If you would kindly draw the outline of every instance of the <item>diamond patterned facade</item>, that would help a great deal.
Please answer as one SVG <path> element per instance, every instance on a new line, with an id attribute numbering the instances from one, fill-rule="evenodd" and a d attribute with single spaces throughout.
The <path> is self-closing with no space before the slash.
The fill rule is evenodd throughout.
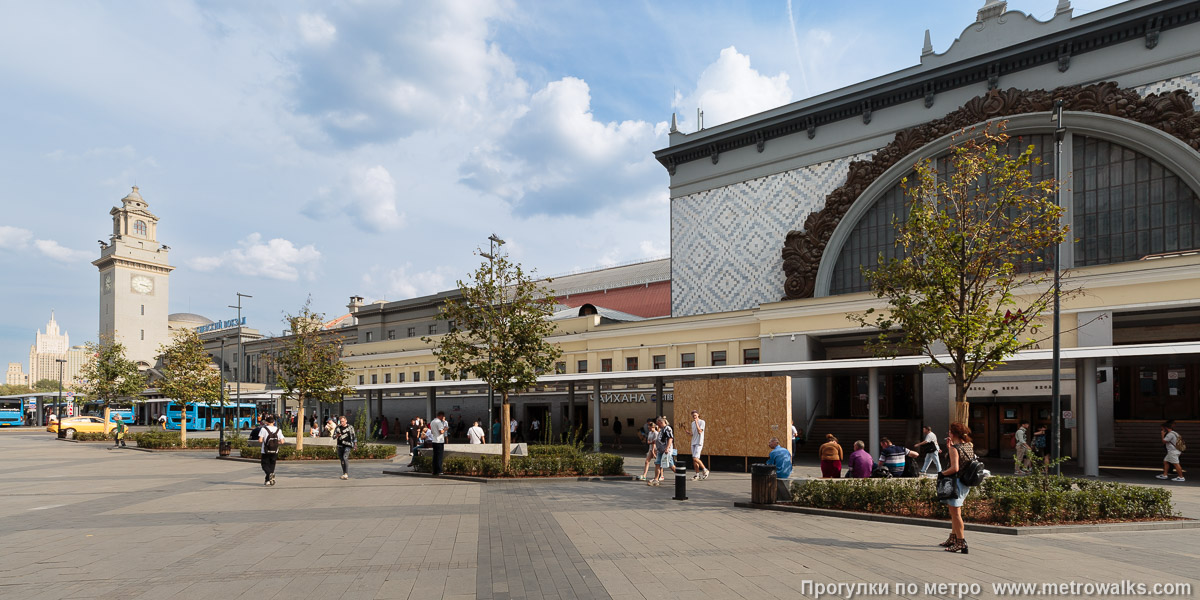
<path id="1" fill-rule="evenodd" d="M 826 195 L 845 182 L 850 161 L 869 158 L 873 153 L 863 153 L 672 199 L 672 311 L 675 317 L 752 308 L 761 303 L 779 301 L 784 295 L 781 247 L 787 232 L 801 226 L 809 213 L 822 208 Z"/>
<path id="2" fill-rule="evenodd" d="M 1192 96 L 1193 101 L 1200 100 L 1200 73 L 1194 73 L 1192 74 L 1160 81 L 1136 88 L 1134 89 L 1140 96 L 1145 97 L 1150 94 L 1157 94 L 1182 89 L 1188 92 Z"/>

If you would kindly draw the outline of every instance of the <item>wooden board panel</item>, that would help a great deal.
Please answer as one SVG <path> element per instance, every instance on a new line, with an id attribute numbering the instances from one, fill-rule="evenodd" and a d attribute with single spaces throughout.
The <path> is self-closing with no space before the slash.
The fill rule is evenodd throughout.
<path id="1" fill-rule="evenodd" d="M 674 385 L 675 395 L 673 425 L 679 450 L 685 454 L 690 452 L 691 437 L 690 432 L 691 410 L 698 410 L 706 423 L 706 431 L 704 453 L 719 456 L 764 456 L 768 455 L 767 440 L 774 435 L 790 447 L 789 424 L 791 409 L 790 378 L 785 376 L 758 378 L 738 378 L 676 381 Z"/>

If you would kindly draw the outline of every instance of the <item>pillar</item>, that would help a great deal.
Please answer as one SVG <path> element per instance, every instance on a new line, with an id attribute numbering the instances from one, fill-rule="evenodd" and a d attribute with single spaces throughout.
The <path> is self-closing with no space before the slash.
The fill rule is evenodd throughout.
<path id="1" fill-rule="evenodd" d="M 427 422 L 432 420 L 436 414 L 436 389 L 431 386 L 427 389 L 426 410 L 426 420 Z"/>
<path id="2" fill-rule="evenodd" d="M 664 381 L 662 377 L 656 377 L 654 382 L 655 388 L 656 405 L 655 416 L 663 416 L 664 391 Z"/>
<path id="3" fill-rule="evenodd" d="M 1080 399 L 1077 405 L 1081 414 L 1077 415 L 1077 431 L 1079 435 L 1079 447 L 1084 475 L 1090 477 L 1097 477 L 1099 473 L 1099 447 L 1097 361 L 1094 357 L 1076 361 L 1076 378 L 1077 394 Z"/>
<path id="4" fill-rule="evenodd" d="M 868 410 L 869 418 L 868 422 L 870 454 L 878 461 L 880 449 L 879 397 L 879 377 L 878 368 L 873 367 L 868 369 Z"/>
<path id="5" fill-rule="evenodd" d="M 566 432 L 569 436 L 573 430 L 575 421 L 575 398 L 576 384 L 573 380 L 568 383 L 568 414 L 567 412 L 568 429 Z"/>
<path id="6" fill-rule="evenodd" d="M 600 381 L 596 379 L 593 383 L 592 400 L 592 411 L 591 426 L 593 434 L 593 450 L 599 452 L 601 448 L 600 421 Z"/>

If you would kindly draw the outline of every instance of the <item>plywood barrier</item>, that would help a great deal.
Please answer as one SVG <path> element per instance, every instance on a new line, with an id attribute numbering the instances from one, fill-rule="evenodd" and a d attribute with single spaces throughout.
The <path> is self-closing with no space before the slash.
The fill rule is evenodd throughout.
<path id="1" fill-rule="evenodd" d="M 792 452 L 790 430 L 791 401 L 790 376 L 776 376 L 698 380 L 679 380 L 674 382 L 674 419 L 671 423 L 675 431 L 677 446 L 681 454 L 689 454 L 691 442 L 691 410 L 698 410 L 706 425 L 704 454 L 719 456 L 763 457 L 770 453 L 766 442 L 772 437 L 778 437 L 783 445 Z"/>

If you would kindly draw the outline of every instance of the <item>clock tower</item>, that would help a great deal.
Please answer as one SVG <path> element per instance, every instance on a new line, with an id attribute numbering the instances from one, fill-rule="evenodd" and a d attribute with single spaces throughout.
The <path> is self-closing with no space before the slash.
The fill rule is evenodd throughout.
<path id="1" fill-rule="evenodd" d="M 168 328 L 168 276 L 174 268 L 168 264 L 168 247 L 156 241 L 157 218 L 150 210 L 135 185 L 131 192 L 122 199 L 122 206 L 111 209 L 113 229 L 108 243 L 100 242 L 102 256 L 91 263 L 99 269 L 100 324 L 99 333 L 102 339 L 112 339 L 125 345 L 127 358 L 137 362 L 142 369 L 155 366 L 160 346 L 170 343 Z"/>

